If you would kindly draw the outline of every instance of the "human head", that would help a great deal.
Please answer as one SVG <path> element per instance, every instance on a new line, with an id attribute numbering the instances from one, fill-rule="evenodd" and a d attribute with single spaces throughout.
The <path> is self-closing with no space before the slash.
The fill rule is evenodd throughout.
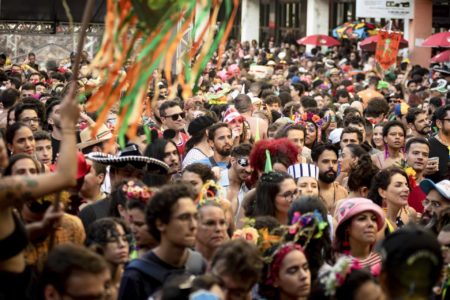
<path id="1" fill-rule="evenodd" d="M 228 125 L 229 124 L 223 123 L 216 123 L 209 128 L 208 133 L 208 140 L 209 144 L 213 149 L 217 153 L 222 156 L 229 156 L 231 153 L 233 143 L 231 130 Z"/>
<path id="2" fill-rule="evenodd" d="M 367 270 L 361 269 L 350 270 L 350 272 L 345 278 L 344 282 L 336 288 L 335 299 L 338 300 L 350 300 L 367 299 L 367 297 L 373 297 L 373 299 L 382 299 L 383 295 L 381 288 L 377 280 Z"/>
<path id="3" fill-rule="evenodd" d="M 366 131 L 366 123 L 365 119 L 359 116 L 355 115 L 348 115 L 344 120 L 344 129 L 348 127 L 356 128 L 357 129 L 361 132 L 362 136 L 362 141 L 365 141 L 366 139 L 367 132 Z"/>
<path id="4" fill-rule="evenodd" d="M 333 145 L 329 144 L 319 144 L 312 149 L 311 157 L 314 163 L 319 169 L 319 180 L 328 184 L 333 183 L 337 176 L 337 171 L 338 151 Z"/>
<path id="5" fill-rule="evenodd" d="M 408 140 L 405 147 L 405 158 L 407 165 L 413 168 L 417 172 L 423 172 L 427 164 L 430 150 L 430 146 L 428 140 L 422 137 L 415 137 Z"/>
<path id="6" fill-rule="evenodd" d="M 0 97 L 0 101 L 2 104 L 4 109 L 6 110 L 12 107 L 16 104 L 19 99 L 20 95 L 18 91 L 17 90 L 12 88 L 8 88 L 1 93 Z"/>
<path id="7" fill-rule="evenodd" d="M 160 117 L 163 124 L 165 126 L 169 129 L 175 130 L 177 132 L 183 129 L 185 125 L 185 113 L 182 109 L 180 105 L 177 101 L 171 100 L 172 101 L 167 101 L 163 103 L 160 107 Z"/>
<path id="8" fill-rule="evenodd" d="M 163 161 L 170 167 L 169 174 L 175 174 L 179 172 L 181 167 L 181 158 L 176 145 L 172 140 L 164 139 L 156 139 L 149 143 L 144 151 L 144 155 L 148 157 L 155 158 L 159 160 Z"/>
<path id="9" fill-rule="evenodd" d="M 178 247 L 192 247 L 195 242 L 195 237 L 197 226 L 197 211 L 193 201 L 196 197 L 195 193 L 189 185 L 181 183 L 169 184 L 164 186 L 152 196 L 146 212 L 146 222 L 152 236 L 161 243 L 169 241 L 174 245 Z"/>
<path id="10" fill-rule="evenodd" d="M 319 171 L 318 167 L 312 164 L 301 163 L 299 164 L 292 165 L 288 168 L 288 172 L 297 182 L 298 192 L 299 196 L 319 196 L 319 190 L 318 181 Z"/>
<path id="11" fill-rule="evenodd" d="M 20 91 L 21 91 L 20 94 L 22 99 L 28 97 L 33 97 L 36 92 L 36 89 L 34 84 L 32 83 L 26 83 L 22 85 Z"/>
<path id="12" fill-rule="evenodd" d="M 385 294 L 388 299 L 392 299 L 408 297 L 412 299 L 428 299 L 432 294 L 432 290 L 440 277 L 442 266 L 442 256 L 439 244 L 434 235 L 425 229 L 413 224 L 408 224 L 387 236 L 381 243 L 378 250 L 382 258 L 382 265 L 380 277 L 380 283 Z"/>
<path id="13" fill-rule="evenodd" d="M 441 134 L 447 137 L 450 137 L 450 104 L 438 108 L 435 112 L 433 119 L 435 122 L 436 126 L 439 130 L 440 134 Z"/>
<path id="14" fill-rule="evenodd" d="M 186 182 L 191 184 L 195 191 L 197 196 L 200 192 L 202 187 L 207 181 L 211 180 L 215 181 L 215 177 L 210 167 L 204 164 L 200 163 L 192 163 L 187 166 L 183 169 L 182 176 L 182 180 Z"/>
<path id="15" fill-rule="evenodd" d="M 408 126 L 413 132 L 414 136 L 420 136 L 427 137 L 431 132 L 431 123 L 429 122 L 427 112 L 422 110 L 418 108 L 410 108 L 407 113 L 406 116 L 406 121 L 408 125 Z"/>
<path id="16" fill-rule="evenodd" d="M 302 125 L 298 124 L 288 124 L 278 131 L 275 137 L 276 138 L 287 138 L 291 141 L 297 146 L 299 153 L 301 153 L 305 144 L 306 130 Z"/>
<path id="17" fill-rule="evenodd" d="M 1 173 L 6 166 L 7 166 L 8 162 L 8 151 L 6 143 L 4 136 L 5 135 L 1 133 L 0 136 L 0 171 Z"/>
<path id="18" fill-rule="evenodd" d="M 287 215 L 288 210 L 292 201 L 296 198 L 297 190 L 295 182 L 291 176 L 285 173 L 269 172 L 262 175 L 256 189 L 256 201 L 254 211 L 255 216 L 266 215 L 272 216 L 283 215 Z"/>
<path id="19" fill-rule="evenodd" d="M 408 177 L 404 170 L 396 166 L 393 166 L 379 171 L 374 178 L 371 187 L 369 191 L 368 198 L 372 200 L 381 207 L 383 204 L 383 200 L 386 200 L 389 206 L 389 201 L 394 201 L 398 202 L 398 205 L 406 205 L 408 200 L 410 186 L 409 188 L 409 184 Z"/>
<path id="20" fill-rule="evenodd" d="M 51 127 L 52 130 L 60 129 L 60 108 L 61 100 L 58 98 L 52 98 L 48 100 L 47 99 L 46 106 L 47 126 Z"/>
<path id="21" fill-rule="evenodd" d="M 450 262 L 450 224 L 446 224 L 440 231 L 437 237 L 438 242 L 441 246 L 441 248 L 443 259 L 444 264 L 448 265 Z"/>
<path id="22" fill-rule="evenodd" d="M 240 181 L 245 181 L 249 179 L 253 171 L 249 161 L 249 156 L 252 150 L 252 145 L 244 143 L 245 144 L 240 144 L 233 148 L 231 152 L 230 167 L 235 173 Z"/>
<path id="23" fill-rule="evenodd" d="M 385 99 L 376 97 L 371 99 L 370 99 L 367 105 L 367 107 L 365 111 L 365 117 L 374 119 L 377 123 L 382 121 L 385 117 L 387 114 L 389 110 L 389 105 Z"/>
<path id="24" fill-rule="evenodd" d="M 242 114 L 249 112 L 251 112 L 253 109 L 252 101 L 250 97 L 248 95 L 242 94 L 240 94 L 233 100 L 234 106 L 239 113 Z M 254 94 L 253 94 L 255 96 L 259 96 Z"/>
<path id="25" fill-rule="evenodd" d="M 349 198 L 340 203 L 336 210 L 337 223 L 334 244 L 335 251 L 342 253 L 349 250 L 347 247 L 351 248 L 353 244 L 363 244 L 373 246 L 376 241 L 376 234 L 383 229 L 385 221 L 384 213 L 380 206 L 365 198 Z"/>
<path id="26" fill-rule="evenodd" d="M 422 191 L 426 194 L 426 198 L 423 202 L 424 210 L 422 216 L 422 222 L 426 224 L 429 223 L 432 217 L 439 218 L 442 212 L 450 206 L 449 198 L 450 200 L 450 180 L 443 180 L 437 183 L 435 183 L 429 179 L 424 179 L 420 184 Z"/>
<path id="27" fill-rule="evenodd" d="M 43 116 L 40 113 L 40 109 L 38 108 L 38 104 L 32 103 L 19 103 L 15 109 L 15 120 L 23 123 L 28 125 L 33 132 L 41 129 L 42 127 Z M 36 101 L 38 100 L 33 100 Z"/>
<path id="28" fill-rule="evenodd" d="M 127 192 L 131 188 L 142 190 L 146 187 L 141 181 L 134 179 L 122 179 L 113 186 L 110 196 L 110 200 L 109 211 L 108 215 L 112 217 L 120 218 L 128 222 L 129 218 L 127 207 L 128 202 L 132 200 L 147 201 L 150 196 L 150 193 L 143 193 L 135 194 Z"/>
<path id="29" fill-rule="evenodd" d="M 225 241 L 229 239 L 227 232 L 228 226 L 226 218 L 226 213 L 224 207 L 219 198 L 207 199 L 199 203 L 198 208 L 198 227 L 196 235 L 196 243 L 199 249 L 205 249 L 209 252 L 212 253 Z"/>
<path id="30" fill-rule="evenodd" d="M 406 136 L 406 130 L 402 123 L 399 121 L 394 120 L 386 123 L 383 128 L 383 140 L 386 146 L 393 149 L 400 149 L 404 147 L 404 143 Z"/>
<path id="31" fill-rule="evenodd" d="M 86 241 L 86 245 L 94 249 L 105 258 L 106 261 L 112 266 L 124 265 L 129 259 L 129 244 L 130 232 L 128 227 L 123 220 L 116 218 L 101 218 L 92 223 L 87 230 Z"/>
<path id="32" fill-rule="evenodd" d="M 25 153 L 31 155 L 35 155 L 35 142 L 33 134 L 31 129 L 26 125 L 20 122 L 16 122 L 7 128 L 5 136 L 7 144 L 8 149 L 12 154 Z"/>
<path id="33" fill-rule="evenodd" d="M 384 149 L 383 132 L 384 123 L 379 123 L 374 126 L 373 131 L 371 143 L 373 148 L 380 149 L 378 150 Z"/>
<path id="34" fill-rule="evenodd" d="M 263 265 L 263 260 L 255 246 L 242 239 L 235 239 L 227 242 L 221 245 L 215 252 L 211 262 L 211 273 L 215 276 L 219 278 L 226 291 L 226 295 L 225 299 L 230 300 L 242 300 L 247 299 L 249 293 L 254 285 L 259 279 Z"/>
<path id="35" fill-rule="evenodd" d="M 42 281 L 44 299 L 49 300 L 63 299 L 68 297 L 87 298 L 101 298 L 108 294 L 108 289 L 111 279 L 110 270 L 104 258 L 90 250 L 81 246 L 70 243 L 58 246 L 50 252 L 42 272 Z"/>
<path id="36" fill-rule="evenodd" d="M 366 150 L 359 145 L 355 144 L 349 144 L 343 148 L 342 151 L 340 159 L 339 158 L 341 165 L 341 172 L 345 172 L 347 173 L 349 172 L 358 165 L 358 161 L 361 159 L 370 160 L 370 156 L 368 154 Z"/>
<path id="37" fill-rule="evenodd" d="M 107 171 L 107 166 L 103 164 L 97 162 L 93 162 L 87 161 L 91 163 L 91 167 L 88 173 L 84 177 L 83 183 L 80 189 L 80 195 L 87 199 L 94 199 L 99 196 L 102 184 L 103 184 Z"/>
<path id="38" fill-rule="evenodd" d="M 355 144 L 360 145 L 363 141 L 363 136 L 360 130 L 357 129 L 353 127 L 345 127 L 342 132 L 341 134 L 340 143 L 341 150 L 345 148 L 345 146 L 346 146 L 350 144 Z"/>
<path id="39" fill-rule="evenodd" d="M 379 170 L 373 163 L 369 154 L 361 146 L 349 144 L 345 149 L 346 157 L 348 153 L 349 155 L 350 161 L 354 161 L 349 169 L 348 178 L 348 185 L 349 191 L 353 192 L 354 195 L 358 195 L 365 198 L 368 197 L 368 193 L 370 188 L 372 184 L 373 179 Z M 343 167 L 343 162 L 341 165 L 341 170 Z"/>
<path id="40" fill-rule="evenodd" d="M 14 155 L 10 157 L 8 163 L 3 172 L 3 176 L 16 176 L 14 175 L 29 176 L 39 174 L 41 169 L 38 162 L 31 156 L 27 154 L 23 153 L 19 153 Z"/>
<path id="41" fill-rule="evenodd" d="M 36 157 L 38 161 L 45 165 L 49 166 L 52 162 L 53 152 L 51 140 L 51 137 L 49 133 L 45 131 L 40 130 L 33 133 L 33 135 L 35 140 L 36 148 Z"/>

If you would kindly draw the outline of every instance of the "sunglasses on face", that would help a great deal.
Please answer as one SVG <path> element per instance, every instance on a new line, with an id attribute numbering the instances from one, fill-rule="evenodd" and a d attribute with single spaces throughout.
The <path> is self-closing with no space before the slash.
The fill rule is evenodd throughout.
<path id="1" fill-rule="evenodd" d="M 183 112 L 175 114 L 171 115 L 167 115 L 163 117 L 168 118 L 172 118 L 173 121 L 175 121 L 179 119 L 179 118 L 184 119 L 185 117 L 185 112 Z"/>
<path id="2" fill-rule="evenodd" d="M 249 159 L 247 158 L 239 158 L 238 160 L 237 158 L 237 163 L 242 167 L 246 167 L 250 165 L 249 163 Z"/>

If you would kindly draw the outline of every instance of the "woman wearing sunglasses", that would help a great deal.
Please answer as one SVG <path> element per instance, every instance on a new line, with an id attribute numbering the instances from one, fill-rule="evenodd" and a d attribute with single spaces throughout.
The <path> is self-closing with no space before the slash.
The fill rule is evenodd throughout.
<path id="1" fill-rule="evenodd" d="M 228 124 L 232 132 L 233 140 L 234 138 L 233 145 L 236 146 L 243 143 L 253 143 L 253 139 L 252 139 L 249 125 L 246 121 L 244 116 L 239 113 L 236 109 L 232 108 L 228 108 L 225 113 L 223 121 Z"/>

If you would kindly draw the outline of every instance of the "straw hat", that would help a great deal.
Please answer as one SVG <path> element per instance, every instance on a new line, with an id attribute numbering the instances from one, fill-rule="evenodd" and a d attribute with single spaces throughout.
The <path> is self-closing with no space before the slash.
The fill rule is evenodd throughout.
<path id="1" fill-rule="evenodd" d="M 82 131 L 80 133 L 80 137 L 81 141 L 78 145 L 77 143 L 77 148 L 81 150 L 90 146 L 106 141 L 110 140 L 113 136 L 113 135 L 106 125 L 102 124 L 98 130 L 94 138 L 92 136 L 92 131 L 93 127 L 92 125 L 86 128 Z"/>

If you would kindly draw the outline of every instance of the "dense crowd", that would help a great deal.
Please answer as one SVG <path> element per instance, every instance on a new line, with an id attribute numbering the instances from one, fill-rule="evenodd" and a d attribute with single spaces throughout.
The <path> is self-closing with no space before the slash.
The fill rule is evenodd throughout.
<path id="1" fill-rule="evenodd" d="M 0 126 L 1 130 L 0 149 L 0 299 L 365 299 L 449 299 L 450 245 L 450 70 L 444 65 L 418 66 L 404 59 L 387 71 L 380 71 L 372 55 L 358 50 L 355 45 L 311 50 L 285 43 L 278 46 L 271 40 L 261 47 L 254 41 L 241 44 L 231 39 L 219 65 L 216 55 L 206 67 L 192 98 L 184 99 L 180 89 L 168 85 L 164 74 L 155 73 L 149 87 L 136 137 L 126 139 L 125 146 L 119 148 L 115 134 L 121 99 L 108 113 L 107 123 L 96 125 L 97 113 L 84 110 L 102 79 L 90 67 L 87 53 L 82 52 L 79 78 L 72 77 L 73 52 L 67 65 L 30 54 L 24 63 L 13 64 L 4 54 L 0 54 Z"/>

